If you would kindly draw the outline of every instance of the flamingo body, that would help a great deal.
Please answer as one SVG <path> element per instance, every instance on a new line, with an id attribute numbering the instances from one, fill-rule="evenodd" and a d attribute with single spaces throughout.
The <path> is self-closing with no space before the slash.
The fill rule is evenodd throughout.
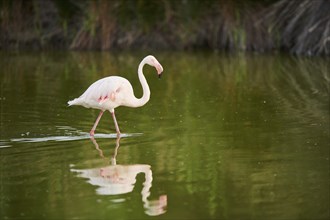
<path id="1" fill-rule="evenodd" d="M 80 97 L 68 102 L 69 106 L 74 105 L 80 105 L 86 108 L 90 108 L 99 109 L 103 111 L 108 110 L 111 112 L 118 106 L 129 106 L 131 100 L 134 94 L 132 86 L 128 80 L 122 77 L 116 76 L 110 76 L 101 79 L 95 82 L 91 85 L 89 87 Z"/>
<path id="2" fill-rule="evenodd" d="M 143 96 L 140 98 L 136 98 L 134 94 L 133 88 L 129 81 L 123 77 L 117 76 L 111 76 L 103 78 L 93 83 L 89 87 L 79 98 L 75 98 L 74 100 L 68 101 L 69 106 L 76 105 L 80 105 L 87 108 L 92 108 L 101 110 L 99 115 L 90 133 L 92 137 L 96 128 L 103 113 L 103 112 L 107 110 L 111 112 L 115 125 L 118 137 L 120 136 L 120 132 L 118 124 L 115 116 L 114 109 L 119 106 L 138 107 L 142 106 L 148 102 L 150 98 L 150 90 L 142 70 L 144 65 L 147 64 L 155 67 L 159 76 L 162 74 L 163 68 L 154 56 L 150 55 L 144 58 L 141 62 L 138 69 L 138 75 L 143 91 Z"/>

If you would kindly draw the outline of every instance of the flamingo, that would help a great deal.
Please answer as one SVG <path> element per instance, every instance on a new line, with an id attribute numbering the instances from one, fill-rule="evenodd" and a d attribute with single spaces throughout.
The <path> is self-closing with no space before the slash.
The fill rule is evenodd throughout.
<path id="1" fill-rule="evenodd" d="M 140 107 L 144 105 L 149 101 L 150 97 L 150 90 L 147 82 L 145 77 L 143 73 L 143 68 L 145 64 L 147 64 L 156 68 L 159 78 L 163 71 L 163 67 L 154 56 L 148 55 L 143 59 L 139 65 L 138 70 L 138 77 L 143 89 L 143 94 L 141 98 L 136 98 L 134 94 L 132 86 L 128 80 L 122 77 L 118 76 L 111 76 L 100 79 L 89 86 L 89 88 L 78 98 L 73 99 L 75 100 L 68 101 L 69 106 L 76 105 L 82 106 L 86 108 L 90 108 L 99 109 L 100 112 L 90 132 L 90 136 L 94 137 L 94 133 L 99 122 L 105 110 L 109 110 L 112 116 L 115 126 L 116 132 L 118 137 L 120 137 L 120 132 L 118 124 L 115 115 L 115 108 L 121 106 L 134 107 L 132 108 Z"/>

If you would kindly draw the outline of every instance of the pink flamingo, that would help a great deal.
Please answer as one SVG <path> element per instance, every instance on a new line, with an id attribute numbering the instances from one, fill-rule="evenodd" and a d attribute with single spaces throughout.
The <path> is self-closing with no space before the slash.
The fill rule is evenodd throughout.
<path id="1" fill-rule="evenodd" d="M 145 77 L 143 73 L 143 68 L 145 64 L 147 64 L 156 68 L 159 78 L 163 70 L 162 66 L 157 60 L 154 56 L 150 55 L 144 58 L 139 65 L 138 70 L 138 75 L 143 91 L 143 96 L 140 98 L 136 98 L 134 94 L 132 86 L 128 80 L 122 77 L 116 76 L 111 76 L 103 78 L 93 83 L 80 97 L 68 102 L 69 106 L 74 105 L 80 105 L 87 108 L 92 108 L 101 110 L 90 132 L 90 135 L 93 136 L 97 126 L 105 110 L 109 110 L 112 115 L 118 137 L 120 136 L 120 132 L 118 124 L 115 115 L 114 109 L 119 106 L 140 107 L 144 105 L 149 101 L 150 97 L 150 90 L 147 82 Z"/>

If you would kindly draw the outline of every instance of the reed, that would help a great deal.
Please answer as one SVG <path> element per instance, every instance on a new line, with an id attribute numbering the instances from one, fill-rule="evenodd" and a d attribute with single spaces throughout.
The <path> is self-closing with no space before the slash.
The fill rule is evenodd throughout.
<path id="1" fill-rule="evenodd" d="M 330 1 L 324 0 L 313 1 L 305 0 L 291 0 L 293 1 L 282 0 L 272 5 L 264 11 L 263 17 L 270 33 L 279 39 L 275 39 L 278 43 L 277 47 L 287 50 L 295 54 L 314 55 L 330 55 Z"/>
<path id="2" fill-rule="evenodd" d="M 307 0 L 250 0 L 246 1 L 240 0 L 227 1 L 223 0 L 161 0 L 157 1 L 149 0 L 96 0 L 92 1 L 84 0 L 79 1 L 69 0 L 33 0 L 29 1 L 17 0 L 0 0 L 0 48 L 5 49 L 34 47 L 39 49 L 56 48 L 76 50 L 107 50 L 130 49 L 166 49 L 177 50 L 204 49 L 235 51 L 256 51 L 261 52 L 277 50 L 288 51 L 295 54 L 310 55 L 330 55 L 330 2 L 326 0 L 311 1 Z"/>

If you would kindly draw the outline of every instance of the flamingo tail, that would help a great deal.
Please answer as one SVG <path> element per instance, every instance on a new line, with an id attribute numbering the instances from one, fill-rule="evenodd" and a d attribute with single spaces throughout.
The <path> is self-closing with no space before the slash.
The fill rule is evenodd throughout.
<path id="1" fill-rule="evenodd" d="M 75 100 L 71 100 L 67 102 L 69 106 L 76 105 L 81 105 L 81 100 L 78 98 L 73 99 Z"/>

